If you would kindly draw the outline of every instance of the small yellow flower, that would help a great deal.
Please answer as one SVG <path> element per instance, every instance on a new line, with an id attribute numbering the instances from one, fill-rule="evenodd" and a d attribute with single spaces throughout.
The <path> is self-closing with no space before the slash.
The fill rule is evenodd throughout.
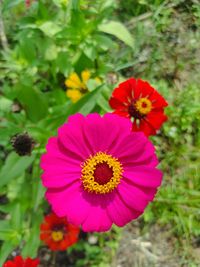
<path id="1" fill-rule="evenodd" d="M 91 77 L 91 73 L 89 70 L 85 70 L 81 72 L 81 77 L 78 76 L 77 73 L 74 72 L 69 75 L 69 79 L 68 77 L 65 81 L 65 84 L 67 88 L 66 95 L 70 98 L 73 103 L 77 102 L 82 96 L 82 95 L 88 91 L 87 84 L 87 83 Z M 99 83 L 100 85 L 101 81 L 98 77 L 95 77 L 94 79 L 98 85 Z"/>
<path id="2" fill-rule="evenodd" d="M 66 96 L 67 94 L 68 98 L 70 98 L 73 103 L 75 103 L 82 97 L 82 93 L 77 89 L 68 89 L 66 92 Z"/>
<path id="3" fill-rule="evenodd" d="M 81 72 L 81 77 L 84 85 L 86 85 L 91 76 L 91 75 L 90 71 L 86 70 L 85 70 Z"/>
<path id="4" fill-rule="evenodd" d="M 65 83 L 66 87 L 70 88 L 71 89 L 80 89 L 85 88 L 85 84 L 81 81 L 78 75 L 75 72 L 71 74 L 70 75 L 68 79 L 66 79 Z"/>

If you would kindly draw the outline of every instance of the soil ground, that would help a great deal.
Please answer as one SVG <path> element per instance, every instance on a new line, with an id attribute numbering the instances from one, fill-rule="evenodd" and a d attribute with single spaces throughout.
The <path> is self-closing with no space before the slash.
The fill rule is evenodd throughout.
<path id="1" fill-rule="evenodd" d="M 187 267 L 192 265 L 189 265 L 190 260 L 183 260 L 183 255 L 182 251 L 177 251 L 177 239 L 172 235 L 170 231 L 170 227 L 163 228 L 158 225 L 153 225 L 148 229 L 148 233 L 143 234 L 141 231 L 139 222 L 133 222 L 126 226 L 124 229 L 122 236 L 116 256 L 113 261 L 111 267 Z M 200 266 L 200 244 L 196 244 L 191 252 L 191 259 L 192 259 L 199 263 L 199 265 L 193 265 L 194 266 Z"/>

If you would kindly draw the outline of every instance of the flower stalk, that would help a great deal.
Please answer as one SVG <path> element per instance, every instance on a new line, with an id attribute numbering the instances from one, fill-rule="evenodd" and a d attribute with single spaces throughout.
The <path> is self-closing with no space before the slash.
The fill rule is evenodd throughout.
<path id="1" fill-rule="evenodd" d="M 1 44 L 4 50 L 7 50 L 9 47 L 7 37 L 5 33 L 5 29 L 4 24 L 2 10 L 2 0 L 0 0 L 0 36 Z"/>

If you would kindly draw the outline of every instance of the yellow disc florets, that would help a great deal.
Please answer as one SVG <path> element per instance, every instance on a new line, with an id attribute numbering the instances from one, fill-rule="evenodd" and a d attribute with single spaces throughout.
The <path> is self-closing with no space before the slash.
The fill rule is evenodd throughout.
<path id="1" fill-rule="evenodd" d="M 141 114 L 143 115 L 147 115 L 151 110 L 152 109 L 152 105 L 151 101 L 147 98 L 141 98 L 137 100 L 134 105 L 136 110 Z"/>
<path id="2" fill-rule="evenodd" d="M 62 240 L 63 240 L 63 232 L 61 231 L 53 231 L 51 235 L 53 240 L 53 241 L 58 242 Z"/>
<path id="3" fill-rule="evenodd" d="M 94 193 L 101 194 L 105 194 L 110 192 L 114 190 L 120 182 L 120 181 L 122 177 L 123 169 L 121 164 L 118 159 L 104 152 L 99 152 L 94 155 L 95 156 L 91 156 L 83 163 L 82 168 L 82 174 L 81 178 L 83 185 L 84 189 L 89 192 Z"/>

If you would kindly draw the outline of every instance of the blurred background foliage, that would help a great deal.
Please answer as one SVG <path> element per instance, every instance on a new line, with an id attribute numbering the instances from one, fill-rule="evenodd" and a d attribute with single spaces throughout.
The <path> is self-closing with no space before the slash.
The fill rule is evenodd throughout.
<path id="1" fill-rule="evenodd" d="M 200 156 L 200 95 L 199 90 L 200 44 L 200 6 L 198 1 L 136 0 L 119 1 L 115 0 L 98 0 L 94 1 L 80 0 L 33 0 L 28 7 L 23 0 L 0 0 L 0 34 L 1 38 L 0 69 L 0 231 L 0 266 L 13 250 L 21 250 L 23 255 L 35 257 L 40 246 L 39 229 L 43 216 L 49 209 L 44 199 L 44 192 L 40 180 L 41 171 L 39 167 L 40 156 L 43 152 L 48 138 L 56 133 L 57 127 L 64 122 L 69 115 L 79 112 L 86 114 L 90 112 L 97 112 L 101 114 L 111 111 L 108 101 L 112 91 L 119 82 L 131 76 L 148 80 L 170 102 L 167 111 L 169 119 L 157 136 L 152 138 L 161 162 L 160 167 L 165 174 L 163 184 L 158 193 L 155 202 L 150 205 L 143 216 L 139 219 L 141 232 L 148 232 L 152 224 L 158 224 L 161 229 L 167 229 L 176 240 L 176 248 L 174 252 L 179 254 L 184 266 L 198 266 L 200 260 L 194 252 L 200 243 Z M 119 237 L 123 235 L 119 229 L 114 228 L 109 234 L 91 236 L 83 234 L 79 243 L 67 251 L 68 262 L 69 266 L 109 266 L 117 250 Z M 74 104 L 66 94 L 66 80 L 74 71 L 80 77 L 84 70 L 90 71 L 90 77 L 87 81 L 83 97 Z M 20 157 L 13 150 L 10 140 L 16 133 L 28 132 L 36 143 L 31 156 Z M 100 83 L 96 85 L 94 77 L 98 77 Z"/>

